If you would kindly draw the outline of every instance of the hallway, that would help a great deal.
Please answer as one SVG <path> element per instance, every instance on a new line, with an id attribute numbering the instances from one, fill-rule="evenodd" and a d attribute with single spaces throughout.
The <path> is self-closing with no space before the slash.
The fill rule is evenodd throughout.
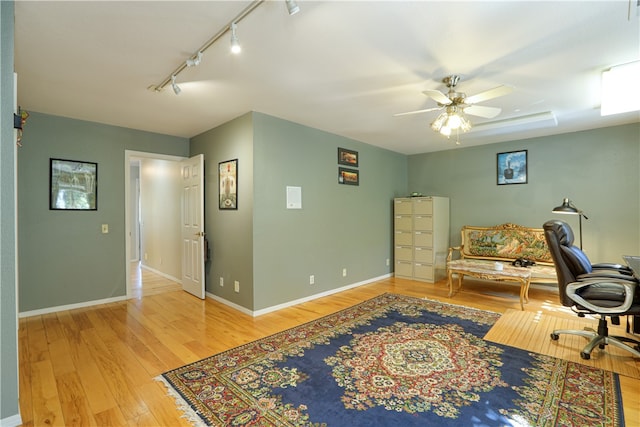
<path id="1" fill-rule="evenodd" d="M 182 288 L 181 284 L 158 274 L 141 267 L 141 263 L 137 261 L 131 263 L 131 297 L 138 299 L 142 297 L 172 291 L 181 290 Z"/>

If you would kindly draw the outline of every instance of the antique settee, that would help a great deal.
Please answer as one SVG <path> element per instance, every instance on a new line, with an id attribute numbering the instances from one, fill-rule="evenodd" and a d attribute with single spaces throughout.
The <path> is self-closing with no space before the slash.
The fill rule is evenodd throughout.
<path id="1" fill-rule="evenodd" d="M 447 273 L 449 282 L 450 296 L 454 293 L 453 276 L 458 276 L 458 289 L 462 284 L 462 280 L 465 275 L 483 279 L 498 281 L 512 281 L 520 284 L 520 297 L 521 309 L 528 300 L 528 292 L 530 283 L 557 283 L 557 277 L 551 255 L 547 246 L 542 228 L 531 228 L 509 223 L 489 227 L 463 226 L 461 230 L 461 245 L 449 248 L 447 259 Z M 523 259 L 533 261 L 535 265 L 523 267 L 513 265 L 514 261 Z"/>

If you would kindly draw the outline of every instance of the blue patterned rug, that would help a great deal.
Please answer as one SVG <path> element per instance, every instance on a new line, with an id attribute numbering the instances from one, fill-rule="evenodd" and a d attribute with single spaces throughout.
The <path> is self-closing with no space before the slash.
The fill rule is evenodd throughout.
<path id="1" fill-rule="evenodd" d="M 227 351 L 162 374 L 157 380 L 164 382 L 188 418 L 196 425 L 234 426 L 512 426 L 624 426 L 618 375 L 610 372 L 482 340 L 500 314 L 394 294 L 385 294 L 323 318 Z"/>

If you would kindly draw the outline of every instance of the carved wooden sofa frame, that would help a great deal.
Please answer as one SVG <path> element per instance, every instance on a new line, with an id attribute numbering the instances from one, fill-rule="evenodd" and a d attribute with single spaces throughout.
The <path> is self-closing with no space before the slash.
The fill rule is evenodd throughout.
<path id="1" fill-rule="evenodd" d="M 512 281 L 520 283 L 521 287 L 520 294 L 521 309 L 527 301 L 530 283 L 558 283 L 553 262 L 544 237 L 544 230 L 540 228 L 531 228 L 509 223 L 491 227 L 463 226 L 461 230 L 461 245 L 449 248 L 447 259 L 447 270 L 451 297 L 454 291 L 452 276 L 458 275 L 458 289 L 462 284 L 463 276 L 467 275 L 478 278 L 499 281 Z M 525 258 L 535 261 L 536 265 L 531 267 L 513 267 L 512 262 L 520 258 Z M 502 270 L 496 270 L 495 262 L 500 262 Z M 455 253 L 459 253 L 459 258 L 454 260 Z"/>

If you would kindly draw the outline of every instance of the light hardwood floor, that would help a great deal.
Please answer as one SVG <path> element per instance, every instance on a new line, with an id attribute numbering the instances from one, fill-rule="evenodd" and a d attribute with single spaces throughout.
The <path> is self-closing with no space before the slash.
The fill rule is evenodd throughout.
<path id="1" fill-rule="evenodd" d="M 127 301 L 21 319 L 19 324 L 20 396 L 21 416 L 25 426 L 86 425 L 120 425 L 175 426 L 188 425 L 161 384 L 152 379 L 163 372 L 334 312 L 387 292 L 423 297 L 499 312 L 519 309 L 518 289 L 514 286 L 469 280 L 457 294 L 450 299 L 444 282 L 431 284 L 391 278 L 254 318 L 250 317 L 211 299 L 202 301 L 180 290 L 164 279 L 156 277 L 158 287 Z M 559 306 L 557 293 L 532 287 L 525 310 L 541 316 L 550 315 L 572 319 L 576 316 Z M 640 426 L 640 380 L 621 376 L 625 417 L 628 426 Z M 546 335 L 534 338 L 546 343 L 550 340 Z M 578 341 L 573 351 L 578 352 L 583 342 Z M 604 353 L 592 359 L 606 359 L 608 354 Z M 630 361 L 625 361 L 640 367 L 640 361 Z"/>
<path id="2" fill-rule="evenodd" d="M 142 267 L 139 261 L 131 262 L 130 272 L 131 270 L 131 292 L 132 298 L 138 298 L 145 296 L 171 291 L 180 290 L 181 288 L 181 284 L 170 280 L 162 276 Z"/>

